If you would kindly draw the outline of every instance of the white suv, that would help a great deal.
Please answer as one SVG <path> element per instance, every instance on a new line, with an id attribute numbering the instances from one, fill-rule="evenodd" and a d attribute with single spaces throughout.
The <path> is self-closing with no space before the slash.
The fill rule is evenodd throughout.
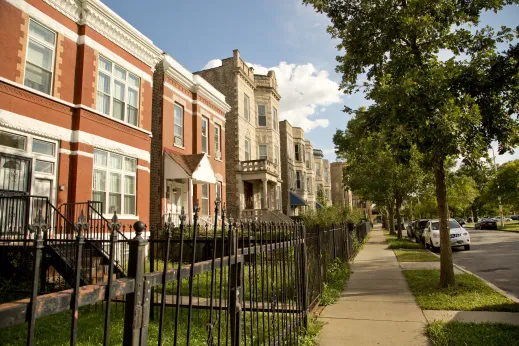
<path id="1" fill-rule="evenodd" d="M 450 219 L 449 222 L 450 233 L 451 247 L 459 247 L 463 246 L 465 250 L 470 250 L 470 237 L 468 232 L 454 219 Z M 430 220 L 427 224 L 424 233 L 424 238 L 426 247 L 435 250 L 439 249 L 440 245 L 440 221 L 436 219 L 434 220 Z"/>

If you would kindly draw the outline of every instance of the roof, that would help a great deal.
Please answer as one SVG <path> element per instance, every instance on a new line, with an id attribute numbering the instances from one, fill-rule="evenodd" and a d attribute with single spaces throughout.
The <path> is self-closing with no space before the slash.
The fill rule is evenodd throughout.
<path id="1" fill-rule="evenodd" d="M 305 206 L 306 204 L 306 203 L 301 197 L 296 194 L 292 192 L 290 192 L 290 205 L 293 206 Z"/>
<path id="2" fill-rule="evenodd" d="M 165 152 L 190 176 L 196 171 L 199 166 L 201 161 L 205 154 L 201 153 L 200 154 L 182 155 L 176 153 L 170 150 L 171 149 L 164 148 Z"/>

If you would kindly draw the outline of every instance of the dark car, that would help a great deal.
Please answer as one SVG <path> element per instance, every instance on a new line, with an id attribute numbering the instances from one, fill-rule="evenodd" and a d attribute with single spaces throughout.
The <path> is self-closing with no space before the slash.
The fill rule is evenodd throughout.
<path id="1" fill-rule="evenodd" d="M 453 218 L 462 226 L 464 226 L 466 223 L 464 219 L 457 217 Z"/>
<path id="2" fill-rule="evenodd" d="M 513 220 L 519 220 L 519 215 L 512 215 L 510 218 Z"/>
<path id="3" fill-rule="evenodd" d="M 414 237 L 417 243 L 421 243 L 424 244 L 424 231 L 429 219 L 421 219 L 415 221 L 414 232 Z"/>
<path id="4" fill-rule="evenodd" d="M 481 230 L 486 229 L 497 230 L 498 228 L 497 223 L 498 222 L 493 219 L 487 218 L 481 218 L 478 223 L 475 224 L 475 228 L 477 231 L 477 229 Z"/>

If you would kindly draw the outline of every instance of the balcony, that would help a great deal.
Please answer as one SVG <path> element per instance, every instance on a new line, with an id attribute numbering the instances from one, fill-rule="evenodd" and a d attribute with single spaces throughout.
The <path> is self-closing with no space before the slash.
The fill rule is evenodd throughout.
<path id="1" fill-rule="evenodd" d="M 267 173 L 277 177 L 279 176 L 279 167 L 275 163 L 270 161 L 266 159 L 259 160 L 240 161 L 238 165 L 238 171 L 245 173 Z"/>

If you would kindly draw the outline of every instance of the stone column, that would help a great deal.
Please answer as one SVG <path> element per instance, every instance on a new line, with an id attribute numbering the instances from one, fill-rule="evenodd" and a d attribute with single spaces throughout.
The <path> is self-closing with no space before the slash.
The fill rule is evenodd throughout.
<path id="1" fill-rule="evenodd" d="M 266 178 L 263 178 L 262 181 L 262 186 L 263 192 L 262 197 L 262 209 L 267 209 L 268 205 L 268 182 Z"/>

